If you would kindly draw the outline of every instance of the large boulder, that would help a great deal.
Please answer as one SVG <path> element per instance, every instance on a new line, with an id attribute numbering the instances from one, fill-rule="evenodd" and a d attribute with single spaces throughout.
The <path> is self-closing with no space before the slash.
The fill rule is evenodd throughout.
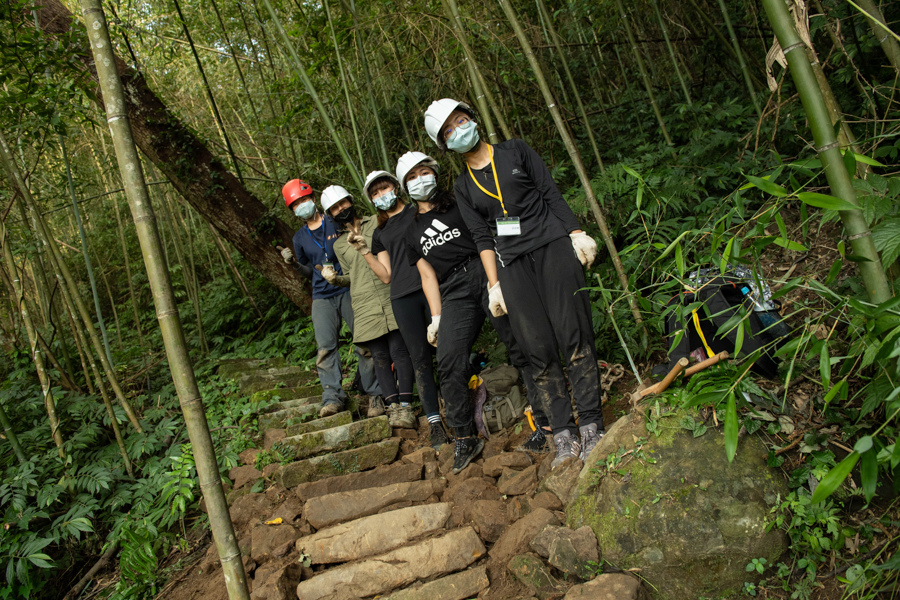
<path id="1" fill-rule="evenodd" d="M 767 467 L 767 450 L 760 440 L 750 435 L 741 440 L 733 463 L 726 461 L 722 431 L 711 428 L 706 434 L 696 438 L 679 426 L 682 411 L 663 417 L 656 427 L 663 433 L 658 437 L 648 432 L 642 415 L 636 412 L 615 422 L 586 460 L 566 510 L 568 526 L 574 529 L 587 525 L 595 531 L 604 559 L 622 568 L 641 568 L 641 575 L 656 589 L 655 598 L 669 600 L 724 594 L 740 589 L 747 576 L 745 567 L 754 558 L 765 558 L 773 565 L 787 548 L 786 540 L 778 530 L 766 531 L 767 516 L 779 495 L 786 496 L 789 490 L 780 473 Z M 613 468 L 607 473 L 607 457 Z"/>

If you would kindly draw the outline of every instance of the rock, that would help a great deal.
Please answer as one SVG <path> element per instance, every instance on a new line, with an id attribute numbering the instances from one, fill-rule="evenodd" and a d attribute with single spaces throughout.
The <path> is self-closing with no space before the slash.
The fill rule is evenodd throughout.
<path id="1" fill-rule="evenodd" d="M 525 469 L 533 464 L 531 458 L 526 454 L 522 452 L 510 452 L 498 454 L 489 458 L 485 458 L 483 469 L 484 474 L 491 477 L 497 477 L 501 475 L 506 468 L 517 470 Z"/>
<path id="2" fill-rule="evenodd" d="M 504 453 L 508 439 L 505 434 L 495 434 L 486 443 L 483 452 L 483 457 L 487 460 L 500 454 Z"/>
<path id="3" fill-rule="evenodd" d="M 533 503 L 532 499 L 526 496 L 519 496 L 517 497 L 510 498 L 507 507 L 507 516 L 510 523 L 514 523 L 532 511 L 533 507 Z"/>
<path id="4" fill-rule="evenodd" d="M 429 462 L 433 462 L 437 460 L 437 452 L 429 446 L 420 449 L 408 455 L 404 456 L 401 460 L 404 463 L 424 465 Z"/>
<path id="5" fill-rule="evenodd" d="M 239 460 L 242 465 L 246 465 L 255 466 L 256 460 L 256 456 L 259 454 L 260 450 L 256 448 L 248 448 L 239 454 Z"/>
<path id="6" fill-rule="evenodd" d="M 256 414 L 270 414 L 285 409 L 311 405 L 321 402 L 321 396 L 315 395 L 299 397 L 294 394 L 291 390 L 279 389 L 267 391 L 253 394 L 250 399 L 251 403 L 265 397 L 266 401 L 275 401 L 258 410 Z"/>
<path id="7" fill-rule="evenodd" d="M 466 480 L 457 484 L 453 488 L 448 488 L 443 497 L 445 501 L 449 500 L 458 506 L 466 508 L 471 507 L 475 500 L 483 499 L 488 500 L 499 500 L 500 494 L 493 482 L 490 478 L 479 477 Z"/>
<path id="8" fill-rule="evenodd" d="M 509 523 L 506 507 L 502 501 L 496 500 L 476 500 L 473 505 L 471 512 L 471 519 L 475 529 L 484 541 L 490 543 L 497 541 L 502 533 Z"/>
<path id="9" fill-rule="evenodd" d="M 443 466 L 448 460 L 452 460 L 454 458 L 455 448 L 454 444 L 447 443 L 441 446 L 440 450 L 438 452 L 438 462 Z"/>
<path id="10" fill-rule="evenodd" d="M 270 428 L 278 428 L 290 426 L 288 421 L 295 421 L 301 423 L 317 416 L 321 407 L 321 403 L 315 402 L 316 398 L 309 398 L 310 403 L 286 408 L 273 412 L 259 415 L 258 420 L 258 428 L 263 431 Z"/>
<path id="11" fill-rule="evenodd" d="M 509 496 L 522 495 L 528 492 L 537 482 L 537 466 L 533 465 L 521 471 L 517 471 L 509 468 L 504 468 L 503 474 L 498 482 L 497 486 L 500 493 Z"/>
<path id="12" fill-rule="evenodd" d="M 249 493 L 237 499 L 232 505 L 229 510 L 230 516 L 235 530 L 242 530 L 247 524 L 259 522 L 271 508 L 271 504 L 263 493 Z"/>
<path id="13" fill-rule="evenodd" d="M 399 441 L 390 439 L 356 449 L 319 456 L 282 466 L 276 473 L 273 478 L 286 488 L 292 488 L 304 482 L 315 481 L 327 477 L 365 470 L 393 461 L 397 454 L 399 447 Z"/>
<path id="14" fill-rule="evenodd" d="M 447 480 L 449 485 L 453 486 L 463 481 L 473 478 L 481 478 L 483 475 L 482 469 L 480 465 L 476 463 L 471 463 L 458 474 L 452 474 L 452 462 L 448 462 L 445 466 L 444 475 Z"/>
<path id="15" fill-rule="evenodd" d="M 246 486 L 239 489 L 232 489 L 226 492 L 226 503 L 230 506 L 234 504 L 238 499 L 250 493 L 251 493 L 251 486 Z M 205 499 L 201 501 L 205 509 Z"/>
<path id="16" fill-rule="evenodd" d="M 550 573 L 549 569 L 540 558 L 532 554 L 515 555 L 508 563 L 507 567 L 510 573 L 514 575 L 516 579 L 533 591 L 537 592 L 539 598 L 547 596 L 556 592 L 559 583 Z"/>
<path id="17" fill-rule="evenodd" d="M 497 561 L 504 564 L 515 555 L 524 553 L 530 549 L 529 544 L 541 530 L 548 525 L 559 525 L 559 521 L 555 515 L 546 509 L 538 508 L 514 523 L 504 532 L 492 548 L 489 555 Z"/>
<path id="18" fill-rule="evenodd" d="M 271 451 L 276 442 L 283 440 L 286 436 L 286 430 L 279 428 L 274 428 L 270 429 L 266 429 L 263 436 L 263 448 Z"/>
<path id="19" fill-rule="evenodd" d="M 286 432 L 286 437 L 292 437 L 315 431 L 333 428 L 338 426 L 350 424 L 352 421 L 352 414 L 348 411 L 343 411 L 333 415 L 305 422 L 293 424 L 287 427 Z"/>
<path id="20" fill-rule="evenodd" d="M 237 379 L 239 388 L 243 394 L 252 394 L 260 391 L 272 389 L 281 384 L 288 388 L 296 388 L 307 384 L 316 378 L 316 373 L 304 370 L 300 367 L 289 366 L 287 367 L 276 367 L 244 374 Z"/>
<path id="21" fill-rule="evenodd" d="M 261 573 L 262 568 L 258 569 L 254 578 L 251 600 L 295 600 L 296 596 L 294 591 L 301 578 L 301 569 L 299 565 L 290 564 L 281 567 L 273 572 Z"/>
<path id="22" fill-rule="evenodd" d="M 563 504 L 555 494 L 550 492 L 539 492 L 531 499 L 531 506 L 535 508 L 546 508 L 547 510 L 554 511 L 562 510 L 564 506 Z"/>
<path id="23" fill-rule="evenodd" d="M 301 501 L 306 501 L 312 498 L 329 494 L 383 486 L 398 483 L 414 481 L 422 479 L 422 469 L 420 465 L 395 463 L 390 465 L 379 466 L 373 470 L 333 477 L 314 482 L 302 483 L 295 488 L 295 493 Z"/>
<path id="24" fill-rule="evenodd" d="M 474 597 L 490 585 L 486 567 L 481 566 L 459 572 L 416 587 L 409 588 L 395 593 L 384 600 L 461 600 Z"/>
<path id="25" fill-rule="evenodd" d="M 543 480 L 551 471 L 552 463 L 555 457 L 555 452 L 551 451 L 545 455 L 543 459 L 540 464 L 538 472 L 538 479 Z"/>
<path id="26" fill-rule="evenodd" d="M 235 490 L 243 487 L 249 483 L 254 483 L 263 476 L 262 472 L 252 466 L 246 465 L 233 468 L 229 472 L 229 477 L 233 482 Z"/>
<path id="27" fill-rule="evenodd" d="M 586 526 L 574 531 L 565 527 L 548 526 L 539 533 L 531 543 L 531 548 L 541 556 L 548 559 L 550 564 L 565 573 L 576 576 L 584 580 L 591 579 L 595 573 L 600 557 L 596 538 L 592 530 Z"/>
<path id="28" fill-rule="evenodd" d="M 401 438 L 405 440 L 414 440 L 418 439 L 418 431 L 414 429 L 396 427 L 392 429 L 392 437 L 397 437 Z"/>
<path id="29" fill-rule="evenodd" d="M 262 474 L 265 479 L 271 481 L 277 472 L 281 465 L 278 463 L 272 463 L 263 468 Z"/>
<path id="30" fill-rule="evenodd" d="M 388 417 L 385 415 L 378 417 L 364 420 L 323 430 L 310 432 L 281 440 L 281 446 L 285 448 L 292 447 L 295 459 L 302 459 L 328 452 L 337 452 L 362 446 L 380 441 L 390 436 L 391 429 L 388 423 Z"/>
<path id="31" fill-rule="evenodd" d="M 747 578 L 745 567 L 753 558 L 765 558 L 773 565 L 788 548 L 783 535 L 777 528 L 767 533 L 766 526 L 771 507 L 789 492 L 781 473 L 767 467 L 767 447 L 753 434 L 742 438 L 733 463 L 727 462 L 721 430 L 712 429 L 698 438 L 675 426 L 687 413 L 680 411 L 663 418 L 674 425 L 662 427 L 660 438 L 648 433 L 639 410 L 613 424 L 585 463 L 566 510 L 568 526 L 575 528 L 588 525 L 594 530 L 605 559 L 623 569 L 641 567 L 641 576 L 657 589 L 658 600 L 704 596 L 720 596 L 738 592 Z M 625 460 L 616 466 L 616 474 L 602 477 L 595 464 L 605 473 L 605 458 L 622 448 L 639 460 Z"/>
<path id="32" fill-rule="evenodd" d="M 554 493 L 563 504 L 567 503 L 572 490 L 583 468 L 583 463 L 576 458 L 568 460 L 544 477 L 538 488 L 541 491 L 548 491 Z"/>
<path id="33" fill-rule="evenodd" d="M 386 552 L 403 545 L 420 536 L 444 527 L 450 516 L 451 508 L 449 504 L 442 503 L 410 507 L 394 511 L 389 514 L 380 514 L 366 517 L 321 530 L 314 534 L 297 540 L 296 547 L 298 551 L 308 554 L 313 564 L 327 564 L 351 561 Z"/>
<path id="34" fill-rule="evenodd" d="M 464 528 L 452 531 L 442 536 L 425 540 L 416 544 L 398 549 L 374 558 L 326 570 L 307 581 L 301 581 L 297 588 L 297 597 L 306 600 L 318 600 L 339 591 L 353 594 L 358 597 L 366 597 L 384 593 L 419 580 L 435 577 L 463 569 L 483 555 L 486 549 L 472 528 Z"/>
<path id="35" fill-rule="evenodd" d="M 291 524 L 299 518 L 302 512 L 302 503 L 294 496 L 289 496 L 283 503 L 279 505 L 275 511 L 270 516 L 268 520 L 272 520 L 280 518 L 286 523 Z"/>
<path id="36" fill-rule="evenodd" d="M 283 356 L 263 359 L 224 359 L 220 360 L 217 370 L 218 375 L 224 379 L 233 379 L 238 378 L 246 373 L 272 368 L 277 368 L 286 366 L 286 362 Z"/>
<path id="37" fill-rule="evenodd" d="M 650 600 L 650 596 L 636 577 L 622 573 L 610 573 L 600 575 L 592 581 L 572 587 L 565 596 L 564 600 Z"/>
<path id="38" fill-rule="evenodd" d="M 433 494 L 442 492 L 445 485 L 444 480 L 433 480 L 393 484 L 388 486 L 331 494 L 310 499 L 305 503 L 304 514 L 307 521 L 317 529 L 333 524 L 375 514 L 382 508 L 401 501 L 424 502 Z"/>
<path id="39" fill-rule="evenodd" d="M 297 539 L 298 534 L 294 528 L 290 525 L 282 523 L 277 525 L 258 525 L 253 528 L 251 535 L 251 557 L 255 562 L 260 563 L 270 558 L 274 550 L 287 543 L 292 543 Z"/>
<path id="40" fill-rule="evenodd" d="M 439 466 L 437 462 L 435 461 L 425 463 L 424 467 L 423 476 L 424 479 L 434 479 L 440 476 Z"/>

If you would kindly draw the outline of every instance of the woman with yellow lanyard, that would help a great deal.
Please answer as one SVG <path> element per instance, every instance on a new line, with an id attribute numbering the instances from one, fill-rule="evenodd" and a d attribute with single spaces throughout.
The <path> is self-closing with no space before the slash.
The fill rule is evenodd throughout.
<path id="1" fill-rule="evenodd" d="M 577 219 L 561 195 L 541 157 L 521 139 L 512 139 L 491 146 L 480 139 L 473 112 L 467 104 L 447 98 L 433 102 L 425 113 L 425 128 L 430 137 L 442 149 L 455 151 L 464 157 L 467 168 L 456 179 L 454 190 L 462 217 L 473 237 L 488 279 L 490 309 L 495 317 L 508 312 L 514 336 L 522 346 L 532 366 L 537 397 L 550 416 L 556 452 L 553 468 L 573 457 L 585 459 L 604 433 L 596 352 L 589 299 L 582 265 L 590 266 L 597 254 L 596 242 L 581 230 Z M 580 420 L 576 427 L 559 353 L 565 358 L 565 365 Z"/>

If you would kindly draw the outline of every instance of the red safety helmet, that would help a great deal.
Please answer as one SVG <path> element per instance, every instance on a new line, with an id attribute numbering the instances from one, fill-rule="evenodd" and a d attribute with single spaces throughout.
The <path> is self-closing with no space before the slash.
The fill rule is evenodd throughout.
<path id="1" fill-rule="evenodd" d="M 288 208 L 299 199 L 313 194 L 313 188 L 303 180 L 295 179 L 287 182 L 284 186 L 282 191 L 286 204 Z"/>

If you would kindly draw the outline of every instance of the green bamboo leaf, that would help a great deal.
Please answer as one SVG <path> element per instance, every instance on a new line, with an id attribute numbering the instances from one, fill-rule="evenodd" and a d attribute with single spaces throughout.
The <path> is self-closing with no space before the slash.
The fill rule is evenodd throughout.
<path id="1" fill-rule="evenodd" d="M 678 246 L 680 241 L 687 235 L 692 232 L 692 230 L 688 230 L 683 232 L 665 248 L 665 249 L 654 262 L 654 263 L 659 261 L 666 257 L 670 253 Z"/>
<path id="2" fill-rule="evenodd" d="M 826 286 L 827 285 L 831 285 L 835 280 L 839 273 L 843 265 L 843 261 L 839 258 L 834 261 L 824 282 Z"/>
<path id="3" fill-rule="evenodd" d="M 728 397 L 724 422 L 724 438 L 726 454 L 729 463 L 733 461 L 737 449 L 739 428 L 734 392 L 730 392 Z"/>
<path id="4" fill-rule="evenodd" d="M 894 446 L 893 452 L 890 459 L 892 469 L 896 469 L 896 468 L 900 462 L 900 443 L 895 441 Z"/>
<path id="5" fill-rule="evenodd" d="M 744 342 L 745 328 L 745 324 L 749 323 L 746 321 L 742 321 L 740 325 L 737 327 L 734 354 L 735 358 L 739 356 Z"/>
<path id="6" fill-rule="evenodd" d="M 785 238 L 776 238 L 772 241 L 777 245 L 786 249 L 799 252 L 806 252 L 808 248 L 796 242 L 788 240 Z"/>
<path id="7" fill-rule="evenodd" d="M 877 485 L 878 475 L 878 471 L 877 454 L 873 449 L 861 455 L 860 468 L 860 474 L 863 492 L 868 503 L 874 497 Z"/>
<path id="8" fill-rule="evenodd" d="M 858 206 L 838 197 L 829 195 L 811 192 L 801 192 L 796 195 L 802 202 L 811 206 L 828 210 L 844 211 L 847 210 L 861 210 Z"/>
<path id="9" fill-rule="evenodd" d="M 748 175 L 744 176 L 754 185 L 763 191 L 773 196 L 780 197 L 784 197 L 788 195 L 787 190 L 781 186 L 774 183 L 765 178 L 760 178 Z"/>
<path id="10" fill-rule="evenodd" d="M 734 238 L 731 238 L 727 243 L 720 262 L 720 271 L 723 275 L 728 267 L 728 263 L 731 257 L 732 247 L 734 242 Z"/>
<path id="11" fill-rule="evenodd" d="M 642 177 L 634 170 L 628 166 L 623 164 L 622 163 L 622 167 L 625 172 L 630 175 L 634 177 L 640 181 L 643 181 Z"/>
<path id="12" fill-rule="evenodd" d="M 860 454 L 868 452 L 873 446 L 873 438 L 870 436 L 864 436 L 857 441 L 854 446 L 854 451 Z"/>
<path id="13" fill-rule="evenodd" d="M 786 226 L 783 219 L 778 212 L 775 216 L 775 220 L 780 233 L 783 239 L 787 240 L 788 236 Z"/>
<path id="14" fill-rule="evenodd" d="M 831 372 L 830 355 L 827 348 L 827 344 L 823 343 L 820 350 L 819 362 L 820 372 L 824 387 L 827 388 L 830 386 L 831 376 Z"/>
<path id="15" fill-rule="evenodd" d="M 847 383 L 846 378 L 841 380 L 831 388 L 824 398 L 824 402 L 825 406 L 829 406 L 828 405 Z"/>
<path id="16" fill-rule="evenodd" d="M 684 277 L 685 273 L 685 265 L 681 245 L 680 243 L 675 246 L 675 259 L 678 270 L 681 277 Z"/>
<path id="17" fill-rule="evenodd" d="M 869 165 L 879 167 L 885 167 L 885 165 L 874 159 L 864 155 L 853 153 L 853 155 L 856 161 Z"/>
<path id="18" fill-rule="evenodd" d="M 811 499 L 811 503 L 815 504 L 824 500 L 830 496 L 841 484 L 853 469 L 860 457 L 859 453 L 853 452 L 827 473 L 816 488 Z"/>

